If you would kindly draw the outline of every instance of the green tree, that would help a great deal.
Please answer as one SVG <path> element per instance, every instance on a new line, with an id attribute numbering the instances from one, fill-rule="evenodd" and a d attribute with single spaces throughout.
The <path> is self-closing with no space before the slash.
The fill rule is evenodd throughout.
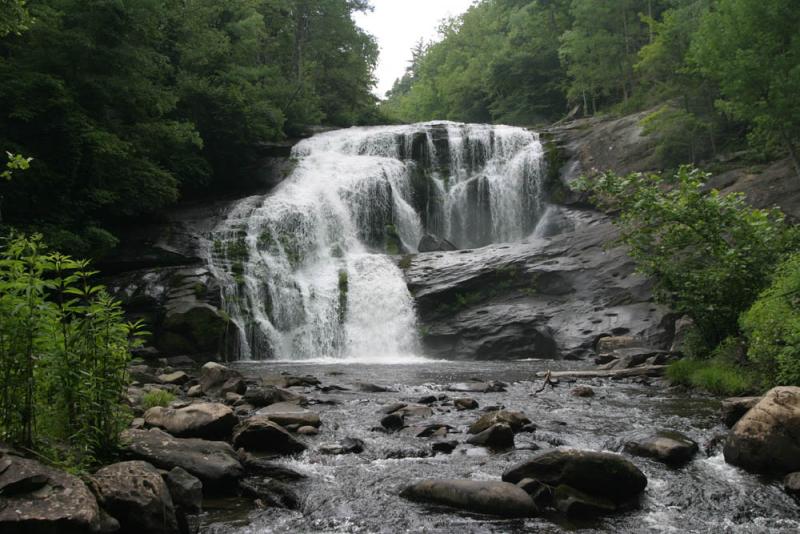
<path id="1" fill-rule="evenodd" d="M 0 37 L 3 37 L 11 33 L 18 34 L 27 29 L 31 21 L 30 15 L 26 7 L 26 0 L 0 0 Z"/>
<path id="2" fill-rule="evenodd" d="M 797 97 L 797 90 L 800 85 L 800 11 L 793 0 L 718 0 L 714 9 L 706 15 L 692 41 L 691 58 L 701 73 L 719 84 L 722 97 L 718 102 L 719 108 L 733 118 L 749 123 L 752 128 L 750 139 L 754 146 L 763 148 L 778 144 L 789 154 L 800 177 L 800 162 L 796 148 L 800 135 L 800 101 Z"/>

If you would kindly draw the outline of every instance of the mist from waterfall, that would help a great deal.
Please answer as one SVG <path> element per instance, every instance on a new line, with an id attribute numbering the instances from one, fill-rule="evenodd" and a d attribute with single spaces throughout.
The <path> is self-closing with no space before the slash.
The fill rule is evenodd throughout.
<path id="1" fill-rule="evenodd" d="M 224 307 L 238 333 L 228 349 L 235 358 L 296 360 L 326 358 L 378 361 L 409 358 L 420 353 L 414 306 L 399 265 L 404 254 L 415 253 L 422 236 L 430 232 L 462 249 L 518 240 L 531 233 L 543 209 L 543 149 L 536 134 L 514 127 L 439 122 L 398 126 L 353 128 L 316 135 L 293 147 L 294 171 L 270 195 L 241 200 L 214 232 L 208 250 L 209 265 L 223 284 Z"/>

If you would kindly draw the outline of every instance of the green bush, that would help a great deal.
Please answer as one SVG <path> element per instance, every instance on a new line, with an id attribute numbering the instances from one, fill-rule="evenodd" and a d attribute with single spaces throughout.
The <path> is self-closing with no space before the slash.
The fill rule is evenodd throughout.
<path id="1" fill-rule="evenodd" d="M 740 322 L 749 342 L 748 358 L 758 367 L 765 381 L 765 386 L 800 384 L 800 252 L 792 256 L 780 267 L 772 285 L 762 293 L 750 309 L 742 315 Z"/>
<path id="2" fill-rule="evenodd" d="M 614 220 L 621 231 L 620 242 L 628 246 L 640 272 L 653 278 L 656 299 L 693 319 L 708 346 L 715 346 L 727 337 L 738 333 L 738 318 L 741 313 L 750 307 L 760 292 L 769 284 L 774 268 L 796 241 L 797 232 L 784 223 L 780 210 L 763 210 L 751 208 L 740 194 L 720 194 L 717 190 L 706 191 L 703 186 L 709 175 L 694 168 L 683 166 L 672 176 L 635 173 L 624 177 L 608 172 L 592 179 L 583 178 L 574 185 L 577 190 L 589 192 L 600 206 L 608 210 L 619 210 L 619 217 Z"/>
<path id="3" fill-rule="evenodd" d="M 0 252 L 0 439 L 44 455 L 57 448 L 62 462 L 80 466 L 90 464 L 113 451 L 117 443 L 119 433 L 128 423 L 128 415 L 123 400 L 128 381 L 127 368 L 132 344 L 140 343 L 140 324 L 125 323 L 120 303 L 109 296 L 104 287 L 91 284 L 91 279 L 96 273 L 88 269 L 88 262 L 75 260 L 57 253 L 46 253 L 40 235 L 30 238 L 16 237 L 7 241 Z"/>
<path id="4" fill-rule="evenodd" d="M 154 407 L 166 407 L 177 398 L 174 395 L 168 391 L 159 389 L 155 389 L 148 392 L 142 397 L 142 405 L 146 411 Z"/>
<path id="5" fill-rule="evenodd" d="M 672 383 L 702 389 L 715 394 L 729 396 L 747 394 L 758 389 L 751 373 L 744 369 L 731 363 L 717 359 L 703 360 L 691 358 L 686 358 L 672 363 L 667 370 L 667 377 Z"/>

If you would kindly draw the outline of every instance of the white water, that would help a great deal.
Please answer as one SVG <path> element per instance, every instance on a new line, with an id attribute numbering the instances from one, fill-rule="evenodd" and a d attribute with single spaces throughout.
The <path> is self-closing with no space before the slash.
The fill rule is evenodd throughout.
<path id="1" fill-rule="evenodd" d="M 242 200 L 215 231 L 208 255 L 209 265 L 223 284 L 224 306 L 240 333 L 230 349 L 238 359 L 302 360 L 324 358 L 391 361 L 420 354 L 413 301 L 397 263 L 400 253 L 413 253 L 424 233 L 434 233 L 462 247 L 517 240 L 530 234 L 542 210 L 542 147 L 536 135 L 518 127 L 430 123 L 413 125 L 345 129 L 315 136 L 295 146 L 296 169 L 271 195 Z"/>

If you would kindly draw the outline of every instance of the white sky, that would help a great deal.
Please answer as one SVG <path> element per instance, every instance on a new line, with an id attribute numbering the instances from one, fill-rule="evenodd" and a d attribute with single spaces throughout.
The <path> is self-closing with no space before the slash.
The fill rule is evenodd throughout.
<path id="1" fill-rule="evenodd" d="M 376 72 L 378 82 L 374 93 L 382 98 L 391 87 L 395 79 L 402 76 L 411 57 L 410 51 L 420 38 L 427 41 L 435 38 L 440 21 L 444 18 L 461 14 L 472 4 L 474 0 L 371 0 L 374 10 L 368 14 L 357 13 L 354 18 L 358 25 L 376 37 L 380 48 L 380 55 Z"/>

